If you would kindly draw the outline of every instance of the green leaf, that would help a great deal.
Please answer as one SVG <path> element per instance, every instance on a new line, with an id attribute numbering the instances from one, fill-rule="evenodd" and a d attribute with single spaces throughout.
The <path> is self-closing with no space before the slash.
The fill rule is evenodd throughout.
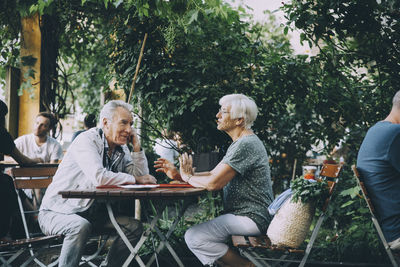
<path id="1" fill-rule="evenodd" d="M 287 35 L 288 33 L 289 28 L 286 26 L 284 29 L 284 35 Z"/>
<path id="2" fill-rule="evenodd" d="M 197 10 L 195 10 L 191 16 L 188 22 L 188 24 L 190 24 L 194 21 L 197 21 L 198 17 L 198 15 L 199 11 Z"/>
<path id="3" fill-rule="evenodd" d="M 344 208 L 354 203 L 354 202 L 355 201 L 351 200 L 349 201 L 348 201 L 342 205 L 341 204 L 341 208 Z"/>

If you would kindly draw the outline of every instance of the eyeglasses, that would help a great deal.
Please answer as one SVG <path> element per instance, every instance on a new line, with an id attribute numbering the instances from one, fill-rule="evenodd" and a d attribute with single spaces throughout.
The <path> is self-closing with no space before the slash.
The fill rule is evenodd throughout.
<path id="1" fill-rule="evenodd" d="M 226 110 L 223 110 L 221 107 L 219 110 L 219 113 L 224 114 L 229 114 L 230 112 Z"/>

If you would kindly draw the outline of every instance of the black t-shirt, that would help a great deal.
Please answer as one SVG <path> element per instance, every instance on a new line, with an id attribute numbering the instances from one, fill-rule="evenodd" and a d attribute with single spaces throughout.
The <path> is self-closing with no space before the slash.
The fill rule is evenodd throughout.
<path id="1" fill-rule="evenodd" d="M 15 144 L 12 137 L 7 131 L 4 127 L 0 126 L 0 153 L 10 155 L 14 148 L 15 148 Z"/>

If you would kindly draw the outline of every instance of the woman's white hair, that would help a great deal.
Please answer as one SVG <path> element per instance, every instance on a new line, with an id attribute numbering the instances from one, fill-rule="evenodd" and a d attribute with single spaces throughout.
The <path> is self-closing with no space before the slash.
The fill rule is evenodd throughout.
<path id="1" fill-rule="evenodd" d="M 243 118 L 244 120 L 244 126 L 246 129 L 250 129 L 257 117 L 258 109 L 256 104 L 253 99 L 242 94 L 229 94 L 231 95 L 226 95 L 222 97 L 219 101 L 220 106 L 225 105 L 230 106 L 230 116 L 232 119 Z"/>
<path id="2" fill-rule="evenodd" d="M 104 118 L 108 119 L 108 120 L 112 121 L 115 111 L 118 107 L 121 107 L 125 109 L 130 112 L 132 112 L 133 106 L 121 100 L 114 100 L 110 101 L 106 104 L 103 107 L 100 113 L 100 124 L 102 129 L 104 125 Z"/>

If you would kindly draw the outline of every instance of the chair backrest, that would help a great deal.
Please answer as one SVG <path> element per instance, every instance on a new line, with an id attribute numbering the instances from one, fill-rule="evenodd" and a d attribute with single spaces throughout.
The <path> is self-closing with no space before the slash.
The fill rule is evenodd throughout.
<path id="1" fill-rule="evenodd" d="M 52 178 L 55 174 L 57 170 L 56 166 L 48 167 L 50 166 L 43 167 L 39 165 L 34 167 L 17 167 L 10 169 L 10 174 L 13 178 L 16 191 L 18 199 L 18 202 L 22 220 L 24 227 L 26 238 L 29 238 L 33 235 L 42 234 L 40 233 L 31 233 L 28 226 L 27 214 L 37 214 L 39 211 L 40 198 L 39 196 L 41 192 L 40 191 L 48 187 L 48 185 L 52 182 Z M 20 190 L 26 190 L 24 189 L 32 190 L 32 203 L 27 199 L 22 198 L 21 195 L 22 194 Z"/>
<path id="2" fill-rule="evenodd" d="M 14 180 L 15 188 L 18 189 L 40 189 L 47 188 L 51 181 L 57 170 L 57 167 L 18 167 L 10 169 L 10 173 Z"/>
<path id="3" fill-rule="evenodd" d="M 368 192 L 366 188 L 362 177 L 357 169 L 355 165 L 352 165 L 352 169 L 354 174 L 355 180 L 356 178 L 357 183 L 361 189 L 362 194 L 372 215 L 375 216 L 376 216 L 374 207 L 371 200 L 368 195 Z"/>
<path id="4" fill-rule="evenodd" d="M 338 181 L 339 181 L 339 177 L 343 167 L 343 165 L 339 164 L 324 164 L 320 172 L 320 176 L 323 180 L 324 177 L 327 180 L 329 189 L 329 196 L 326 201 L 324 205 L 322 210 L 325 211 L 327 208 L 334 190 Z"/>

